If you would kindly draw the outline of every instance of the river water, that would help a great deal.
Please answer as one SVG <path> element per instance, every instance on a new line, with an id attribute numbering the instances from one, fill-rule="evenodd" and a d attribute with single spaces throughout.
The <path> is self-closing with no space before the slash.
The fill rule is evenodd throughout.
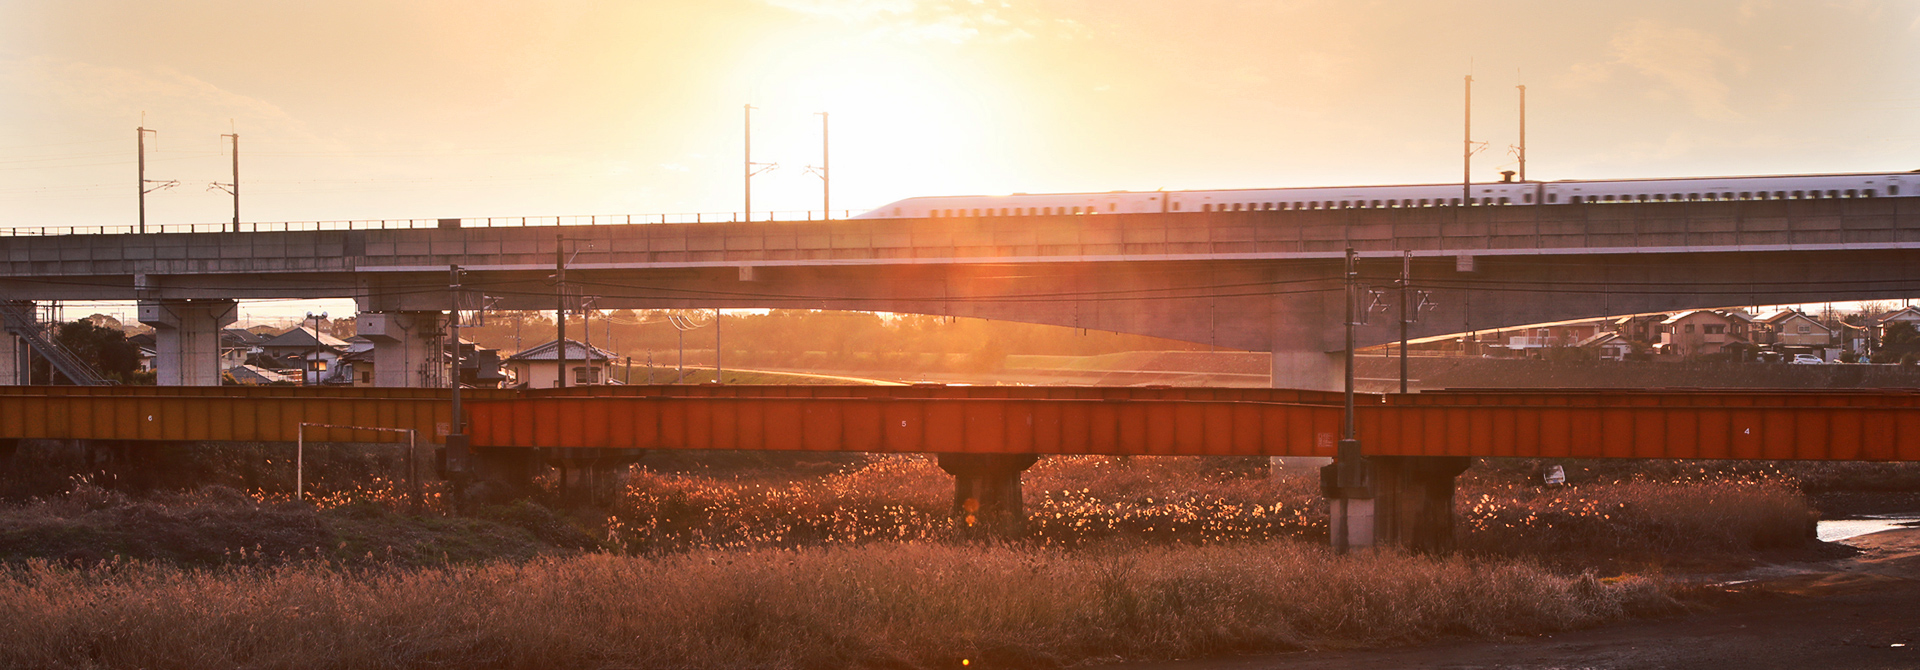
<path id="1" fill-rule="evenodd" d="M 1920 525 L 1920 515 L 1905 514 L 1901 515 L 1870 515 L 1857 519 L 1835 520 L 1823 520 L 1817 522 L 1817 536 L 1820 541 L 1829 542 L 1840 542 L 1853 537 L 1898 528 Z"/>

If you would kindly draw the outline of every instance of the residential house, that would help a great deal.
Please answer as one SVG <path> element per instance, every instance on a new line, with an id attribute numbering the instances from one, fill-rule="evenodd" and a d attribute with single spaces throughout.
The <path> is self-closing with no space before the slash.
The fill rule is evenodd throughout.
<path id="1" fill-rule="evenodd" d="M 1835 342 L 1835 332 L 1833 328 L 1802 312 L 1790 309 L 1775 311 L 1761 318 L 1759 322 L 1765 325 L 1767 332 L 1766 341 L 1778 347 L 1798 347 L 1821 348 L 1832 346 Z"/>
<path id="2" fill-rule="evenodd" d="M 559 349 L 556 342 L 550 341 L 521 351 L 504 360 L 508 375 L 514 380 L 513 388 L 551 388 L 557 385 Z M 608 383 L 608 367 L 615 354 L 568 339 L 565 350 L 568 368 L 568 385 L 588 385 Z"/>
<path id="3" fill-rule="evenodd" d="M 1510 331 L 1514 334 L 1507 337 L 1506 345 L 1509 349 L 1525 352 L 1529 355 L 1537 355 L 1538 351 L 1528 351 L 1572 346 L 1607 330 L 1609 324 L 1604 321 L 1578 322 L 1541 325 Z"/>
<path id="4" fill-rule="evenodd" d="M 1594 356 L 1601 360 L 1624 361 L 1633 350 L 1633 344 L 1619 333 L 1611 331 L 1597 333 L 1574 343 L 1573 347 L 1592 352 Z"/>
<path id="5" fill-rule="evenodd" d="M 302 370 L 303 385 L 319 385 L 335 374 L 336 365 L 348 347 L 346 342 L 328 334 L 319 332 L 308 326 L 298 326 L 259 344 L 262 354 L 281 364 L 282 369 Z"/>
<path id="6" fill-rule="evenodd" d="M 1627 340 L 1644 343 L 1651 345 L 1660 342 L 1660 324 L 1670 316 L 1669 314 L 1649 314 L 1620 317 L 1614 321 L 1614 330 Z"/>
<path id="7" fill-rule="evenodd" d="M 1724 311 L 1704 310 L 1692 310 L 1671 316 L 1660 323 L 1660 340 L 1655 349 L 1665 355 L 1689 357 L 1722 353 L 1730 345 L 1749 343 L 1747 330 L 1749 321 L 1744 314 L 1736 315 Z"/>
<path id="8" fill-rule="evenodd" d="M 252 331 L 236 328 L 224 328 L 220 333 L 220 366 L 223 371 L 246 363 L 251 355 L 261 352 L 260 345 L 267 339 Z"/>

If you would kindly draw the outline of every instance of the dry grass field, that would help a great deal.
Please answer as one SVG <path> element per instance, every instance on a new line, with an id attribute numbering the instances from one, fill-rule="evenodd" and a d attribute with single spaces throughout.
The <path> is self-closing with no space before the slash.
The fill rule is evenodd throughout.
<path id="1" fill-rule="evenodd" d="M 1700 472 L 1659 482 L 1641 476 L 1587 477 L 1569 487 L 1526 484 L 1523 467 L 1479 468 L 1462 482 L 1460 556 L 1428 557 L 1382 552 L 1336 558 L 1323 549 L 1326 519 L 1313 476 L 1266 477 L 1255 464 L 1197 459 L 1076 457 L 1046 459 L 1025 475 L 1029 538 L 1004 544 L 963 541 L 948 522 L 952 481 L 928 459 L 874 457 L 823 476 L 794 477 L 766 471 L 658 472 L 636 468 L 610 506 L 556 513 L 529 503 L 464 517 L 406 514 L 405 499 L 382 485 L 301 505 L 222 488 L 134 499 L 84 484 L 65 494 L 0 509 L 0 667 L 493 668 L 577 667 L 840 668 L 1049 667 L 1095 662 L 1406 644 L 1435 639 L 1532 635 L 1681 610 L 1688 591 L 1682 580 L 1640 576 L 1749 559 L 1767 550 L 1807 546 L 1811 510 L 1792 478 L 1775 472 Z"/>

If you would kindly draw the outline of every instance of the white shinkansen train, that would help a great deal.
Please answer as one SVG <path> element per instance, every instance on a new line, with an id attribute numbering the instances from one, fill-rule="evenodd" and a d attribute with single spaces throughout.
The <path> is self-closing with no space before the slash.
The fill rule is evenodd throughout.
<path id="1" fill-rule="evenodd" d="M 1358 208 L 1458 207 L 1462 199 L 1462 185 L 1452 184 L 1058 194 L 1016 194 L 1000 196 L 939 196 L 907 198 L 853 217 L 857 219 L 1028 216 L 1179 212 L 1253 211 Z M 1695 201 L 1718 200 L 1774 200 L 1901 197 L 1920 196 L 1920 171 L 1908 173 L 1797 175 L 1596 181 L 1514 182 L 1475 183 L 1470 186 L 1473 205 L 1516 205 Z"/>

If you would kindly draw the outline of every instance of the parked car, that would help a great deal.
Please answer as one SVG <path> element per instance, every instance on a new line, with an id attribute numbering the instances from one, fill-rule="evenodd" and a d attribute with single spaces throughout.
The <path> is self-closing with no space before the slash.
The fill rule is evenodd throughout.
<path id="1" fill-rule="evenodd" d="M 1827 362 L 1817 355 L 1801 353 L 1803 354 L 1795 354 L 1790 363 L 1795 364 L 1823 364 Z"/>

